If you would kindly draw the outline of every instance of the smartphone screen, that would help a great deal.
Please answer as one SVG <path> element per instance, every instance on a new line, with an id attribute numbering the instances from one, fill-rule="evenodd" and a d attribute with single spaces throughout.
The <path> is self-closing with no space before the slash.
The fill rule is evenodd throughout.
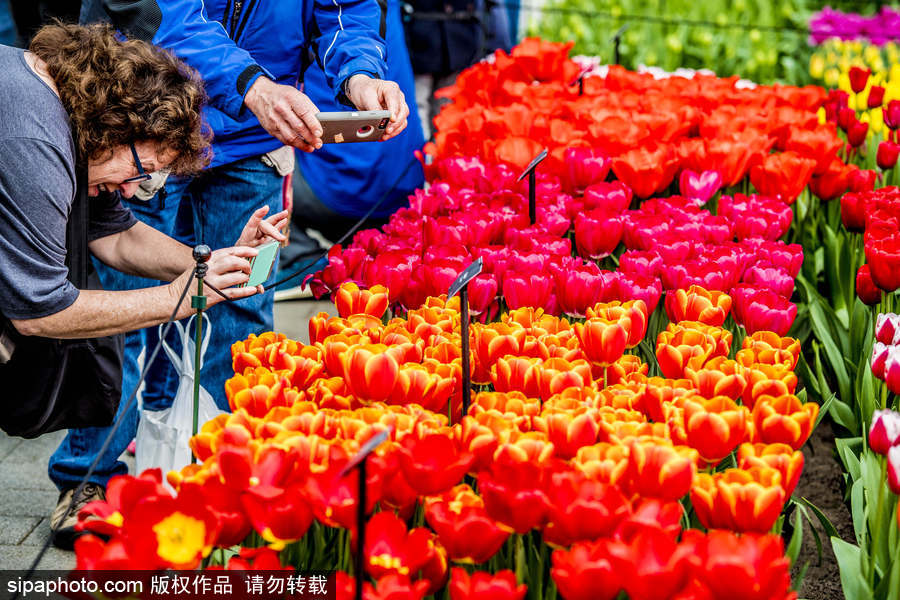
<path id="1" fill-rule="evenodd" d="M 251 259 L 251 271 L 249 280 L 240 287 L 250 286 L 253 287 L 263 284 L 268 278 L 275 260 L 280 243 L 276 241 L 272 241 L 258 247 L 258 254 Z"/>

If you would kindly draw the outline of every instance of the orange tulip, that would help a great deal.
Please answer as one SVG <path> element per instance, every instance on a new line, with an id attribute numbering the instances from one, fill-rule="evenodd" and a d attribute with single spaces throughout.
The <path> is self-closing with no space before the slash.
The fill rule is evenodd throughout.
<path id="1" fill-rule="evenodd" d="M 479 384 L 488 384 L 491 380 L 491 368 L 499 358 L 509 355 L 518 355 L 524 338 L 526 334 L 526 330 L 516 323 L 493 323 L 488 325 L 473 324 L 471 328 L 471 346 L 474 354 L 472 382 Z"/>
<path id="2" fill-rule="evenodd" d="M 752 410 L 755 405 L 757 398 L 766 395 L 777 397 L 786 394 L 794 394 L 798 381 L 796 374 L 783 363 L 769 364 L 755 363 L 744 370 L 747 383 L 742 399 L 743 404 Z"/>
<path id="3" fill-rule="evenodd" d="M 804 466 L 804 455 L 798 450 L 794 450 L 786 444 L 756 444 L 744 443 L 738 448 L 737 459 L 738 467 L 742 469 L 749 469 L 753 467 L 768 467 L 776 469 L 780 473 L 782 486 L 785 492 L 785 498 L 790 498 L 798 482 Z"/>
<path id="4" fill-rule="evenodd" d="M 693 389 L 692 383 L 687 379 L 668 379 L 660 377 L 653 377 L 648 379 L 638 403 L 633 407 L 645 415 L 650 421 L 666 423 L 665 406 L 678 397 L 682 397 L 692 393 Z"/>
<path id="5" fill-rule="evenodd" d="M 731 297 L 722 291 L 709 291 L 698 285 L 692 285 L 687 289 L 670 290 L 666 295 L 665 308 L 670 321 L 677 323 L 683 321 L 695 321 L 718 327 L 722 326 L 731 309 Z"/>
<path id="6" fill-rule="evenodd" d="M 534 430 L 545 433 L 555 449 L 557 455 L 565 459 L 573 458 L 580 448 L 593 445 L 597 440 L 599 426 L 595 413 L 589 411 L 578 415 L 565 412 L 546 411 L 533 419 Z"/>
<path id="7" fill-rule="evenodd" d="M 716 347 L 716 341 L 709 335 L 694 329 L 683 329 L 674 333 L 667 330 L 660 333 L 657 341 L 656 354 L 660 369 L 666 378 L 677 379 L 684 377 L 687 368 L 698 370 L 712 357 Z"/>
<path id="8" fill-rule="evenodd" d="M 277 334 L 273 332 L 266 332 L 258 336 L 252 333 L 246 340 L 235 342 L 231 347 L 231 351 L 233 359 L 233 366 L 235 373 L 242 374 L 248 368 L 255 368 L 264 365 L 266 347 L 274 343 L 279 343 L 286 340 L 285 334 Z"/>
<path id="9" fill-rule="evenodd" d="M 726 396 L 734 401 L 742 396 L 747 385 L 747 380 L 745 376 L 745 370 L 738 362 L 719 356 L 708 361 L 701 369 L 696 370 L 686 366 L 684 372 L 685 376 L 691 381 L 694 387 L 700 395 L 709 398 L 716 396 Z"/>
<path id="10" fill-rule="evenodd" d="M 347 331 L 349 328 L 349 322 L 345 319 L 338 317 L 333 317 L 325 312 L 320 312 L 309 319 L 309 344 L 322 343 L 328 336 L 341 333 L 350 335 L 354 332 Z"/>
<path id="11" fill-rule="evenodd" d="M 349 348 L 341 357 L 344 368 L 343 378 L 351 392 L 356 396 L 365 400 L 380 401 L 388 399 L 397 384 L 400 368 L 395 358 L 387 352 L 388 348 L 382 344 L 360 344 Z"/>
<path id="12" fill-rule="evenodd" d="M 575 323 L 575 331 L 581 345 L 582 350 L 589 361 L 602 366 L 608 366 L 614 363 L 622 357 L 632 328 L 632 322 L 630 317 L 623 315 L 615 320 L 610 320 L 600 317 L 589 318 L 583 323 Z"/>
<path id="13" fill-rule="evenodd" d="M 712 475 L 704 473 L 698 474 L 691 490 L 691 501 L 699 520 L 705 527 L 727 529 L 738 532 L 767 532 L 772 528 L 779 516 L 787 497 L 781 483 L 781 474 L 775 469 L 764 467 L 753 467 L 749 469 L 731 469 Z"/>
<path id="14" fill-rule="evenodd" d="M 629 445 L 628 466 L 623 480 L 625 487 L 632 495 L 676 501 L 680 499 L 690 491 L 695 472 L 698 455 L 695 449 L 666 445 L 660 442 L 649 442 L 632 441 Z"/>
<path id="15" fill-rule="evenodd" d="M 752 412 L 754 426 L 753 441 L 767 443 L 785 443 L 797 451 L 803 445 L 810 435 L 819 411 L 819 405 L 811 402 L 804 404 L 793 394 L 786 394 L 776 397 L 763 395 L 758 398 Z"/>
<path id="16" fill-rule="evenodd" d="M 621 358 L 609 367 L 606 372 L 607 374 L 608 382 L 602 382 L 602 369 L 600 369 L 598 384 L 601 384 L 607 387 L 628 381 L 643 381 L 649 371 L 649 365 L 642 362 L 639 356 L 631 354 L 624 354 Z M 594 369 L 594 374 L 596 379 L 598 369 Z"/>
<path id="17" fill-rule="evenodd" d="M 429 372 L 425 366 L 413 363 L 405 365 L 399 370 L 396 387 L 392 391 L 389 399 L 391 403 L 404 405 L 409 404 L 418 404 L 428 410 L 435 412 L 441 411 L 446 405 L 454 391 L 455 381 L 451 378 L 444 378 L 437 374 Z"/>
<path id="18" fill-rule="evenodd" d="M 628 331 L 629 335 L 626 344 L 627 349 L 637 346 L 643 339 L 646 334 L 649 316 L 647 304 L 641 299 L 623 302 L 615 301 L 600 303 L 586 309 L 586 318 L 601 317 L 610 321 L 616 321 L 623 316 L 627 316 L 631 321 L 631 325 Z"/>
<path id="19" fill-rule="evenodd" d="M 577 360 L 570 362 L 561 358 L 549 358 L 539 365 L 539 374 L 540 396 L 544 401 L 548 400 L 551 396 L 571 387 L 581 388 L 590 387 L 592 383 L 591 366 L 586 360 Z"/>
<path id="20" fill-rule="evenodd" d="M 389 293 L 387 287 L 380 285 L 376 285 L 367 290 L 359 288 L 358 284 L 351 282 L 345 282 L 334 292 L 333 301 L 340 316 L 345 318 L 355 314 L 367 314 L 380 319 L 387 310 L 389 303 Z"/>
<path id="21" fill-rule="evenodd" d="M 539 399 L 526 397 L 522 392 L 516 391 L 509 392 L 481 392 L 476 395 L 468 413 L 474 416 L 487 411 L 494 411 L 516 425 L 521 431 L 531 431 L 531 419 L 541 413 L 541 403 Z"/>
<path id="22" fill-rule="evenodd" d="M 686 398 L 684 405 L 684 427 L 688 445 L 697 450 L 701 458 L 711 464 L 716 464 L 733 451 L 744 438 L 749 412 L 746 407 L 736 405 L 733 400 L 725 396 L 718 396 L 708 399 L 698 396 Z"/>
<path id="23" fill-rule="evenodd" d="M 579 468 L 590 478 L 609 484 L 618 484 L 625 474 L 628 462 L 628 446 L 602 442 L 589 446 L 585 446 L 579 449 L 572 463 Z"/>
<path id="24" fill-rule="evenodd" d="M 464 416 L 461 421 L 453 426 L 455 434 L 460 443 L 461 447 L 474 456 L 474 460 L 470 468 L 472 472 L 478 472 L 489 467 L 500 440 L 500 435 L 506 434 L 515 426 L 502 416 L 495 417 L 489 413 L 481 413 L 476 416 Z M 491 424 L 495 425 L 499 432 L 478 419 L 488 419 Z"/>
<path id="25" fill-rule="evenodd" d="M 754 363 L 760 363 L 772 365 L 785 364 L 792 372 L 799 358 L 800 350 L 800 342 L 796 338 L 782 337 L 771 331 L 759 331 L 744 339 L 738 360 L 745 366 L 749 366 Z"/>
<path id="26" fill-rule="evenodd" d="M 491 376 L 495 389 L 500 392 L 519 391 L 530 397 L 541 398 L 540 372 L 541 360 L 534 358 L 526 358 L 514 356 L 506 356 L 497 360 L 491 371 Z"/>

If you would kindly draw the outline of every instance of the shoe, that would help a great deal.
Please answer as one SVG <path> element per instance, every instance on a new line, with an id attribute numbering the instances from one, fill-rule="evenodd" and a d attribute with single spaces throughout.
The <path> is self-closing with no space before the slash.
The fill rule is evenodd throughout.
<path id="1" fill-rule="evenodd" d="M 50 520 L 53 543 L 57 548 L 65 550 L 72 550 L 76 539 L 86 532 L 75 531 L 75 526 L 78 521 L 78 514 L 85 505 L 93 501 L 105 500 L 105 491 L 102 486 L 92 483 L 86 483 L 73 505 L 72 501 L 76 488 L 65 490 L 60 494 L 57 505 L 52 514 Z"/>

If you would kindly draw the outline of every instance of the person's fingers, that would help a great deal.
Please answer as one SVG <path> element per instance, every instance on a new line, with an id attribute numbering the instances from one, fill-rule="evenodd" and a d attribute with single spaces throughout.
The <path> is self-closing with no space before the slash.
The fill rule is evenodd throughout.
<path id="1" fill-rule="evenodd" d="M 233 271 L 228 273 L 212 275 L 208 276 L 207 280 L 211 285 L 224 292 L 229 288 L 241 285 L 245 283 L 249 280 L 249 276 L 247 273 Z"/>
<path id="2" fill-rule="evenodd" d="M 321 137 L 323 133 L 322 127 L 316 116 L 319 111 L 314 103 L 307 98 L 303 93 L 299 93 L 291 107 L 303 125 L 303 129 L 298 131 L 309 145 L 319 149 L 322 144 Z"/>
<path id="3" fill-rule="evenodd" d="M 230 272 L 241 272 L 250 273 L 250 262 L 247 260 L 238 256 L 231 255 L 227 255 L 217 258 L 215 262 L 210 262 L 208 271 L 210 275 L 223 275 Z"/>
<path id="4" fill-rule="evenodd" d="M 227 256 L 232 256 L 239 257 L 243 259 L 249 259 L 254 257 L 258 254 L 258 250 L 255 248 L 247 246 L 235 246 L 233 247 L 225 248 L 214 251 L 210 259 L 210 264 Z"/>
<path id="5" fill-rule="evenodd" d="M 259 231 L 260 231 L 271 238 L 278 241 L 283 241 L 287 238 L 274 226 L 270 223 L 266 221 L 262 221 L 259 225 Z"/>

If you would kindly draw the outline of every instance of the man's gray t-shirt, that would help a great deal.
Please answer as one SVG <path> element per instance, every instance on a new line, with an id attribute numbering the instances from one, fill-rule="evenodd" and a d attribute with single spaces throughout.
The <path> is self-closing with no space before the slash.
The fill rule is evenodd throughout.
<path id="1" fill-rule="evenodd" d="M 75 302 L 80 292 L 67 280 L 66 253 L 66 226 L 76 189 L 75 152 L 67 114 L 59 98 L 26 64 L 23 50 L 0 45 L 0 71 L 3 75 L 3 84 L 0 88 L 0 313 L 11 319 L 38 318 L 59 312 Z M 98 239 L 130 228 L 137 221 L 114 194 L 103 194 L 89 200 L 89 240 Z"/>

